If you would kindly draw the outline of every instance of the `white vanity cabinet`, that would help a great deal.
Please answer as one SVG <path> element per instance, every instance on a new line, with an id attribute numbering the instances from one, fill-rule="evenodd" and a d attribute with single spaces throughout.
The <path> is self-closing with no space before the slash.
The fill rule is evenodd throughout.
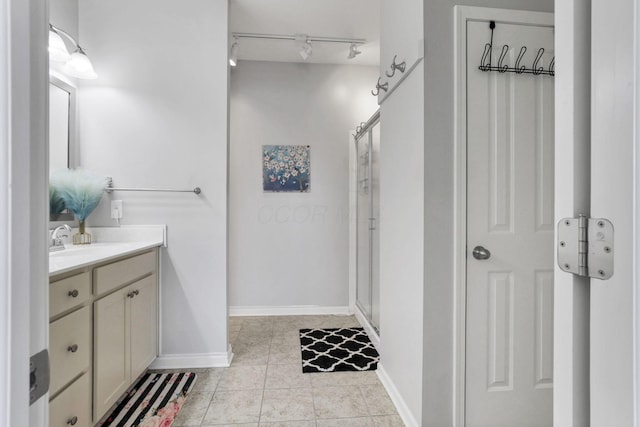
<path id="1" fill-rule="evenodd" d="M 145 370 L 157 355 L 157 252 L 153 251 L 100 267 L 94 269 L 94 292 L 96 296 L 94 304 L 94 380 L 93 385 L 94 417 L 97 422 L 105 413 Z"/>
<path id="2" fill-rule="evenodd" d="M 50 340 L 51 376 L 49 426 L 54 427 L 89 427 L 94 425 L 148 367 L 157 355 L 158 339 L 158 248 L 152 248 L 108 261 L 87 266 L 74 271 L 52 276 L 50 280 Z"/>

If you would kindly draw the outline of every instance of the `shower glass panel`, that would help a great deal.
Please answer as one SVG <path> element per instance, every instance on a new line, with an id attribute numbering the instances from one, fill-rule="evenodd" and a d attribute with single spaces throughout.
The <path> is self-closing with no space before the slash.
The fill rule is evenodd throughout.
<path id="1" fill-rule="evenodd" d="M 380 316 L 380 294 L 379 271 L 379 255 L 380 251 L 379 226 L 380 165 L 379 163 L 380 155 L 380 123 L 378 122 L 371 130 L 371 148 L 370 152 L 371 164 L 370 174 L 371 186 L 371 204 L 370 209 L 372 221 L 372 226 L 370 232 L 371 262 L 371 272 L 370 276 L 371 284 L 371 321 L 374 328 L 379 332 Z"/>
<path id="2" fill-rule="evenodd" d="M 379 275 L 379 232 L 378 227 L 379 205 L 379 165 L 380 131 L 379 120 L 374 120 L 368 128 L 359 134 L 356 140 L 357 166 L 357 273 L 356 302 L 361 312 L 375 330 L 379 332 L 380 308 Z"/>

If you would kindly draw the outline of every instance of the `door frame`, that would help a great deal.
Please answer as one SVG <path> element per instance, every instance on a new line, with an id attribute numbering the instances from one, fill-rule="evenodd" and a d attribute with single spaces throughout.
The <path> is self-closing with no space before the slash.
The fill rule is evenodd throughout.
<path id="1" fill-rule="evenodd" d="M 0 264 L 0 315 L 0 425 L 40 427 L 48 426 L 48 393 L 29 406 L 29 357 L 48 347 L 48 254 L 47 243 L 48 197 L 47 98 L 48 78 L 47 67 L 48 6 L 46 0 L 0 0 L 0 91 L 4 96 L 0 97 L 0 172 Z"/>
<path id="2" fill-rule="evenodd" d="M 453 422 L 453 426 L 465 426 L 466 360 L 466 302 L 467 222 L 467 116 L 466 54 L 467 21 L 487 21 L 491 20 L 507 22 L 512 24 L 554 26 L 554 13 L 467 6 L 454 6 L 454 184 L 454 244 L 453 248 L 454 288 L 454 339 Z M 479 60 L 482 52 L 478 52 Z"/>

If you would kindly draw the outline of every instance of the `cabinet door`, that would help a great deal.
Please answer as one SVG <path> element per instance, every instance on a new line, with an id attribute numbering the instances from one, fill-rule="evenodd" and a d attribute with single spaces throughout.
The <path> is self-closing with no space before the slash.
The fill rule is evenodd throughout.
<path id="1" fill-rule="evenodd" d="M 94 420 L 100 419 L 105 413 L 127 389 L 130 383 L 130 368 L 129 347 L 130 337 L 128 315 L 127 310 L 128 302 L 131 298 L 127 296 L 133 290 L 131 285 L 94 302 Z"/>
<path id="2" fill-rule="evenodd" d="M 138 376 L 144 372 L 157 355 L 157 277 L 155 274 L 130 285 L 135 296 L 129 300 L 130 305 L 131 333 L 131 381 L 134 381 Z"/>

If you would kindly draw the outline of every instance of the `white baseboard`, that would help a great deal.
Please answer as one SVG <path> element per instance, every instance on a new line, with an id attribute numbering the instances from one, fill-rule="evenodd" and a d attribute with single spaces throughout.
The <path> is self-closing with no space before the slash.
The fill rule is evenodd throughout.
<path id="1" fill-rule="evenodd" d="M 356 317 L 359 322 L 363 327 L 369 338 L 376 349 L 379 349 L 380 339 L 378 335 L 375 331 L 359 308 L 355 305 L 354 312 Z"/>
<path id="2" fill-rule="evenodd" d="M 385 388 L 396 408 L 406 427 L 419 427 L 419 424 L 411 412 L 392 381 L 381 364 L 379 362 L 376 372 L 381 382 Z"/>
<path id="3" fill-rule="evenodd" d="M 150 369 L 178 369 L 201 368 L 224 367 L 229 367 L 233 357 L 231 347 L 230 345 L 227 352 L 216 353 L 184 354 L 168 354 L 158 356 L 151 364 Z"/>
<path id="4" fill-rule="evenodd" d="M 346 306 L 327 307 L 323 306 L 233 306 L 228 308 L 230 316 L 273 316 L 296 315 L 350 315 L 354 313 Z"/>

